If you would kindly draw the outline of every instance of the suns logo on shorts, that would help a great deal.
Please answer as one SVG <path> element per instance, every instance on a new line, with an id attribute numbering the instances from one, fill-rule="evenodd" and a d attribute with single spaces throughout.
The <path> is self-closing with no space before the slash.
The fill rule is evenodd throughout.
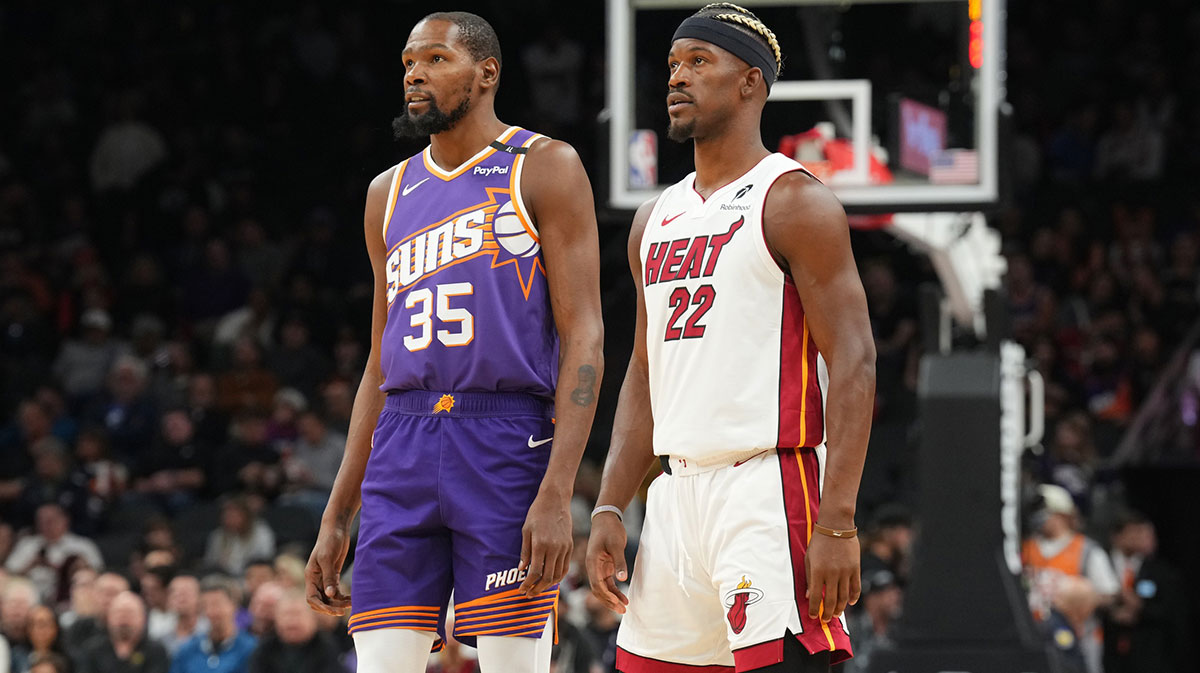
<path id="1" fill-rule="evenodd" d="M 753 587 L 751 582 L 743 575 L 742 579 L 735 589 L 727 593 L 724 598 L 724 604 L 728 608 L 727 617 L 734 634 L 740 634 L 746 625 L 746 607 L 762 599 L 764 594 L 760 589 Z"/>
<path id="2" fill-rule="evenodd" d="M 455 403 L 454 396 L 447 394 L 443 394 L 434 407 L 432 413 L 435 414 L 444 411 L 448 413 L 451 411 Z"/>

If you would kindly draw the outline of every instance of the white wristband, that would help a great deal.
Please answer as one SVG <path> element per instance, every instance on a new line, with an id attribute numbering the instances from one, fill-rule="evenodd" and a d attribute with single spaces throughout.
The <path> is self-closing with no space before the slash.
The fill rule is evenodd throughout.
<path id="1" fill-rule="evenodd" d="M 595 508 L 591 514 L 591 518 L 593 518 L 597 515 L 604 512 L 610 512 L 615 514 L 619 520 L 623 521 L 623 513 L 621 509 L 613 505 L 600 505 Z"/>

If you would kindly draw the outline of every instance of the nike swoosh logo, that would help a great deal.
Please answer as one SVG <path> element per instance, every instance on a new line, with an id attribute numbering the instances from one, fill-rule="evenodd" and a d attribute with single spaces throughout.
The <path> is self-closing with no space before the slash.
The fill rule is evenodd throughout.
<path id="1" fill-rule="evenodd" d="M 683 212 L 682 212 L 670 218 L 666 218 L 662 221 L 661 226 L 667 226 L 668 224 L 684 214 Z"/>
<path id="2" fill-rule="evenodd" d="M 536 441 L 534 440 L 531 434 L 528 439 L 528 448 L 535 448 L 542 445 L 552 441 L 553 437 L 548 438 Z"/>
<path id="3" fill-rule="evenodd" d="M 737 467 L 754 459 L 768 452 L 764 450 L 761 452 L 741 461 L 735 462 L 732 467 Z"/>
<path id="4" fill-rule="evenodd" d="M 402 196 L 407 196 L 410 192 L 414 190 L 430 178 L 427 177 L 415 183 L 416 184 L 406 185 L 402 190 Z"/>

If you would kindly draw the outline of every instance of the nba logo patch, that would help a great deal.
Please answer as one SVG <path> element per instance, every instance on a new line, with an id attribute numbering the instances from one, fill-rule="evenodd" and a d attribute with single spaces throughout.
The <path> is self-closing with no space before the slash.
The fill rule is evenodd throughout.
<path id="1" fill-rule="evenodd" d="M 434 407 L 432 413 L 435 414 L 444 411 L 449 413 L 455 404 L 454 396 L 447 394 L 443 394 Z"/>

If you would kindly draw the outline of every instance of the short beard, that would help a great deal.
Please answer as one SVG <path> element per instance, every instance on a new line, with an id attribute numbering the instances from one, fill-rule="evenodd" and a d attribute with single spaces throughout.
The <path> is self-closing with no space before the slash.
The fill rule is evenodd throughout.
<path id="1" fill-rule="evenodd" d="M 667 135 L 669 139 L 678 143 L 682 143 L 694 137 L 696 126 L 696 122 L 694 119 L 687 122 L 670 122 L 669 125 Z"/>
<path id="2" fill-rule="evenodd" d="M 435 99 L 430 98 L 430 110 L 417 116 L 409 115 L 407 103 L 401 115 L 395 118 L 392 124 L 395 139 L 422 138 L 451 130 L 460 121 L 464 118 L 470 107 L 471 99 L 469 90 L 459 105 L 448 113 L 442 111 Z"/>

